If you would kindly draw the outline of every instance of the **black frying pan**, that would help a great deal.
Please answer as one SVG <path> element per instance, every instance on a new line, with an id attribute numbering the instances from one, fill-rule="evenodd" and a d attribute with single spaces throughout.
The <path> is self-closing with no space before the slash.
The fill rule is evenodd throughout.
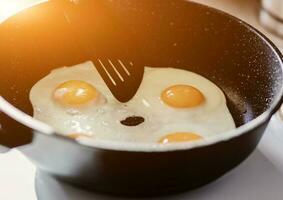
<path id="1" fill-rule="evenodd" d="M 219 141 L 211 141 L 192 149 L 190 145 L 170 151 L 154 150 L 140 151 L 138 145 L 130 151 L 124 146 L 119 149 L 110 146 L 100 147 L 90 147 L 78 144 L 72 140 L 53 134 L 45 134 L 49 129 L 17 111 L 11 105 L 32 116 L 32 108 L 28 98 L 30 89 L 36 82 L 49 73 L 51 69 L 68 65 L 73 65 L 88 60 L 81 45 L 70 32 L 70 27 L 61 11 L 55 2 L 41 4 L 18 14 L 0 25 L 0 94 L 4 97 L 0 99 L 0 107 L 6 115 L 1 112 L 0 117 L 1 128 L 0 137 L 1 143 L 8 147 L 14 147 L 33 142 L 22 150 L 37 166 L 42 173 L 47 173 L 61 180 L 89 189 L 118 194 L 135 195 L 145 195 L 162 194 L 191 189 L 204 185 L 216 179 L 235 167 L 245 159 L 254 150 L 260 139 L 270 118 L 276 111 L 282 102 L 283 90 L 283 83 L 282 58 L 277 48 L 263 35 L 245 23 L 224 13 L 211 8 L 190 2 L 178 0 L 124 0 L 106 1 L 98 0 L 92 2 L 93 12 L 101 12 L 101 5 L 106 16 L 110 13 L 122 24 L 128 27 L 139 47 L 144 56 L 144 65 L 151 66 L 167 66 L 185 69 L 195 72 L 209 79 L 218 85 L 226 94 L 229 108 L 239 129 Z"/>

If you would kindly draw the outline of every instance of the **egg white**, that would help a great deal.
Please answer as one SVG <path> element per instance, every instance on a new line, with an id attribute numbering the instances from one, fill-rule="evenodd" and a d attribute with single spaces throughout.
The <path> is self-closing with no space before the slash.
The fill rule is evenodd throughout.
<path id="1" fill-rule="evenodd" d="M 226 100 L 222 91 L 214 83 L 199 75 L 188 71 L 171 68 L 154 68 L 146 67 L 144 77 L 141 85 L 137 93 L 133 99 L 126 103 L 119 103 L 113 96 L 96 69 L 92 62 L 87 62 L 71 67 L 65 67 L 54 70 L 48 75 L 35 84 L 30 92 L 30 99 L 34 109 L 34 118 L 42 121 L 54 127 L 57 132 L 64 135 L 69 135 L 75 133 L 80 133 L 87 136 L 91 140 L 108 140 L 124 142 L 155 143 L 162 137 L 170 133 L 179 132 L 193 132 L 198 134 L 205 138 L 209 136 L 222 133 L 235 128 L 233 119 L 226 105 Z M 58 85 L 69 80 L 81 80 L 91 84 L 101 93 L 103 101 L 86 105 L 81 107 L 71 108 L 62 106 L 55 103 L 52 98 L 53 92 Z M 194 87 L 198 89 L 202 92 L 206 99 L 204 103 L 194 108 L 184 109 L 172 108 L 162 102 L 160 95 L 165 88 L 178 84 L 186 84 Z M 135 127 L 126 127 L 119 122 L 129 116 L 141 116 L 145 118 L 145 122 Z"/>

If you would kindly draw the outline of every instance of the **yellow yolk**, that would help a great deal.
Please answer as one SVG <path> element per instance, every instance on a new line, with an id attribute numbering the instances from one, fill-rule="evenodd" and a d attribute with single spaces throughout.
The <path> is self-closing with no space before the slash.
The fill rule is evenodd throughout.
<path id="1" fill-rule="evenodd" d="M 161 95 L 161 100 L 166 104 L 171 107 L 178 108 L 189 108 L 198 106 L 204 102 L 205 98 L 203 94 L 197 89 L 191 86 L 187 85 L 174 85 L 164 90 Z"/>
<path id="2" fill-rule="evenodd" d="M 88 103 L 93 100 L 94 100 L 98 97 L 99 93 L 92 85 L 86 82 L 77 80 L 72 80 L 63 83 L 58 86 L 55 90 L 53 94 L 53 98 L 58 102 L 63 105 L 72 106 L 79 106 Z"/>
<path id="3" fill-rule="evenodd" d="M 74 133 L 67 136 L 68 137 L 72 139 L 78 139 L 80 137 L 90 137 L 87 135 L 78 133 Z"/>
<path id="4" fill-rule="evenodd" d="M 80 137 L 81 136 L 83 135 L 80 134 L 71 134 L 67 136 L 72 139 L 76 139 Z"/>
<path id="5" fill-rule="evenodd" d="M 182 142 L 193 141 L 202 139 L 202 137 L 196 134 L 192 133 L 188 133 L 178 132 L 180 133 L 175 133 L 169 134 L 165 136 L 159 140 L 159 143 L 165 144 L 169 143 Z"/>

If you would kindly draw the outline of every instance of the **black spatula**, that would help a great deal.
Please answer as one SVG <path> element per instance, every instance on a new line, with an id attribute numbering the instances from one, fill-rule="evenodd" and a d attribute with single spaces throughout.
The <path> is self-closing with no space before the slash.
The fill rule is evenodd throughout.
<path id="1" fill-rule="evenodd" d="M 92 60 L 98 71 L 112 93 L 120 102 L 127 102 L 135 95 L 141 83 L 144 72 L 144 68 L 138 46 L 133 36 L 126 25 L 122 24 L 116 16 L 110 1 L 100 0 L 76 0 L 72 1 L 68 0 L 57 0 L 58 5 L 62 7 L 62 11 L 72 28 L 73 32 L 79 39 L 86 50 L 90 60 Z"/>

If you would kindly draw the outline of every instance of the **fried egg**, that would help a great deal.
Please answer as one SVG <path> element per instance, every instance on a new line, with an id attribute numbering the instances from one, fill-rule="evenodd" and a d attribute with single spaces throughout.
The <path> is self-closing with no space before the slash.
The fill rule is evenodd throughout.
<path id="1" fill-rule="evenodd" d="M 94 141 L 103 140 L 122 142 L 149 143 L 157 143 L 166 145 L 168 143 L 194 141 L 235 129 L 235 124 L 227 106 L 225 97 L 222 91 L 213 83 L 207 79 L 195 73 L 184 70 L 173 68 L 156 68 L 146 67 L 143 80 L 139 89 L 133 99 L 126 103 L 120 103 L 113 96 L 96 69 L 92 62 L 87 62 L 71 67 L 65 67 L 54 70 L 48 75 L 35 84 L 30 91 L 30 98 L 34 111 L 34 118 L 46 123 L 52 126 L 59 133 L 73 139 L 78 139 L 83 137 Z"/>

